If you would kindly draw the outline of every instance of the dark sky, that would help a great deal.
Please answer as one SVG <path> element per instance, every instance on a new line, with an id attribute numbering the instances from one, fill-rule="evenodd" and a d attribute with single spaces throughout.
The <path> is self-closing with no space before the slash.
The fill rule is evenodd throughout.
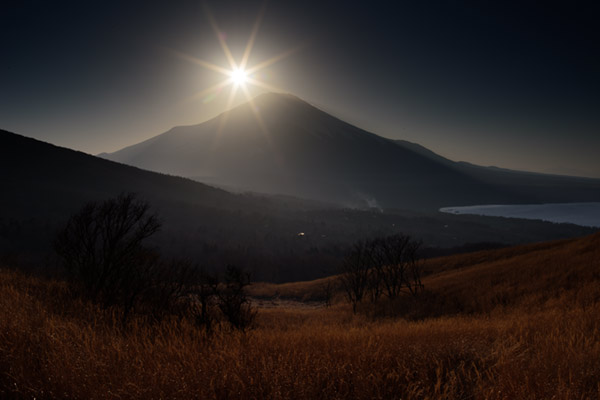
<path id="1" fill-rule="evenodd" d="M 249 64 L 254 64 L 301 45 L 298 51 L 258 73 L 263 81 L 304 99 L 341 118 L 380 135 L 417 142 L 451 159 L 535 171 L 600 177 L 600 55 L 599 12 L 593 2 L 536 3 L 493 1 L 328 2 L 324 1 L 268 2 Z M 116 150 L 166 131 L 174 126 L 199 123 L 225 110 L 229 88 L 210 98 L 188 99 L 221 79 L 220 75 L 174 56 L 169 48 L 224 66 L 228 65 L 200 1 L 96 1 L 58 2 L 22 0 L 0 6 L 0 128 L 91 153 Z M 207 3 L 236 59 L 240 59 L 263 1 L 215 1 Z M 255 96 L 263 90 L 251 87 Z M 235 103 L 245 100 L 240 93 Z"/>

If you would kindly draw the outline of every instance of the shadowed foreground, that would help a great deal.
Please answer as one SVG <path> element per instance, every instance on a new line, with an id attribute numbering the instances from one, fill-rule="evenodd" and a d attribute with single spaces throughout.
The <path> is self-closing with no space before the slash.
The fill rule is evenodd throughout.
<path id="1" fill-rule="evenodd" d="M 409 319 L 374 318 L 378 309 L 409 307 L 409 302 L 392 305 L 364 305 L 363 313 L 353 317 L 348 306 L 341 302 L 328 309 L 277 308 L 260 310 L 256 329 L 246 334 L 231 333 L 222 328 L 209 339 L 187 321 L 166 321 L 152 327 L 136 319 L 125 332 L 117 325 L 118 316 L 70 298 L 63 282 L 45 281 L 6 270 L 0 271 L 0 393 L 1 397 L 32 398 L 376 398 L 522 399 L 545 398 L 568 399 L 597 398 L 600 394 L 600 234 L 580 239 L 483 252 L 437 260 L 428 267 L 440 269 L 423 280 L 428 291 L 421 300 L 417 314 Z"/>

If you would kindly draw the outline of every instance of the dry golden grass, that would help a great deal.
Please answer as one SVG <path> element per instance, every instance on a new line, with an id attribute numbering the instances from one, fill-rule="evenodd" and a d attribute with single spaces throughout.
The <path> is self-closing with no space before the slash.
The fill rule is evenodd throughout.
<path id="1" fill-rule="evenodd" d="M 261 309 L 257 328 L 246 335 L 221 331 L 208 339 L 186 321 L 166 321 L 154 327 L 135 320 L 126 332 L 120 329 L 110 313 L 70 298 L 63 283 L 44 281 L 6 270 L 0 272 L 0 398 L 157 398 L 329 399 L 333 398 L 476 399 L 598 399 L 600 393 L 600 235 L 575 240 L 522 248 L 498 250 L 478 255 L 466 255 L 462 265 L 427 277 L 428 296 L 422 300 L 437 316 L 417 321 L 398 319 L 373 319 L 363 315 L 353 316 L 345 304 L 316 310 L 288 309 Z M 448 261 L 456 267 L 461 260 L 452 258 Z"/>
<path id="2" fill-rule="evenodd" d="M 511 261 L 524 255 L 541 254 L 552 256 L 553 252 L 557 249 L 559 253 L 564 254 L 566 248 L 573 245 L 577 246 L 578 241 L 582 243 L 582 239 L 568 239 L 515 246 L 496 250 L 480 251 L 430 259 L 426 260 L 423 265 L 423 273 L 427 277 L 457 270 L 463 270 L 469 267 L 476 267 L 504 261 L 517 266 L 522 263 L 518 260 L 515 264 Z M 306 301 L 315 301 L 322 300 L 324 296 L 324 288 L 328 281 L 334 281 L 336 276 L 309 281 L 294 282 L 279 284 L 260 282 L 253 283 L 250 289 L 250 295 L 263 298 L 278 297 Z"/>
<path id="3" fill-rule="evenodd" d="M 311 281 L 293 282 L 280 284 L 261 282 L 252 283 L 249 288 L 248 292 L 251 296 L 259 298 L 267 298 L 280 297 L 286 299 L 291 299 L 301 301 L 318 301 L 323 300 L 325 293 L 324 289 L 328 281 L 333 281 L 335 277 L 328 277 Z"/>

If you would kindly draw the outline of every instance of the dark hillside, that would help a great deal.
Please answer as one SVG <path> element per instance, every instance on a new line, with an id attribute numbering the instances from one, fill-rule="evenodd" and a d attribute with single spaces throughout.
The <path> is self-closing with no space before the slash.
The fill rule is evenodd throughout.
<path id="1" fill-rule="evenodd" d="M 485 242 L 509 244 L 569 237 L 591 233 L 591 229 L 568 225 L 560 225 L 541 222 L 431 213 L 342 209 L 328 204 L 288 197 L 251 194 L 234 194 L 187 179 L 142 170 L 0 130 L 0 174 L 4 188 L 0 200 L 0 256 L 41 260 L 50 252 L 52 240 L 57 229 L 72 214 L 88 201 L 101 201 L 124 192 L 135 192 L 150 203 L 163 222 L 162 230 L 151 240 L 165 255 L 191 258 L 210 268 L 218 269 L 229 263 L 243 266 L 252 271 L 256 279 L 282 281 L 316 278 L 332 272 L 352 243 L 365 237 L 405 232 L 423 240 L 425 246 L 451 248 L 474 242 Z"/>

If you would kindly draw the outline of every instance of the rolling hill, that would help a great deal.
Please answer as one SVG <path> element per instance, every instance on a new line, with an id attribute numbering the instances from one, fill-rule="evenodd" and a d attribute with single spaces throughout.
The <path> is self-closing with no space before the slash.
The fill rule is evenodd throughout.
<path id="1" fill-rule="evenodd" d="M 420 318 L 440 315 L 489 313 L 497 309 L 509 309 L 533 307 L 553 307 L 560 303 L 564 304 L 599 303 L 598 283 L 600 279 L 600 232 L 586 237 L 536 243 L 491 250 L 486 250 L 428 259 L 423 264 L 423 280 L 426 290 L 423 300 L 414 305 L 409 297 L 397 301 L 405 307 L 399 307 Z M 323 300 L 323 288 L 328 281 L 335 282 L 337 275 L 316 280 L 279 284 L 258 282 L 252 285 L 249 293 L 258 298 L 278 298 L 286 300 L 318 302 Z M 344 293 L 338 288 L 337 299 L 343 301 Z"/>
<path id="2" fill-rule="evenodd" d="M 0 130 L 0 168 L 2 172 L 3 189 L 5 193 L 0 200 L 0 206 L 14 217 L 26 216 L 30 217 L 54 215 L 62 216 L 87 201 L 97 200 L 116 195 L 124 191 L 136 192 L 151 201 L 159 204 L 168 203 L 229 209 L 268 207 L 268 200 L 262 199 L 253 201 L 250 196 L 237 195 L 187 179 L 151 172 L 105 160 L 80 152 L 56 146 L 9 132 Z M 46 207 L 39 207 L 41 201 Z"/>
<path id="3" fill-rule="evenodd" d="M 448 160 L 418 145 L 403 141 L 393 141 L 355 127 L 330 115 L 291 95 L 267 93 L 199 125 L 176 127 L 167 132 L 140 143 L 101 157 L 150 170 L 187 177 L 229 188 L 291 195 L 334 202 L 350 207 L 379 207 L 431 211 L 443 206 L 553 202 L 600 201 L 600 180 L 546 175 L 482 167 Z"/>
<path id="4" fill-rule="evenodd" d="M 246 335 L 222 329 L 209 336 L 190 319 L 168 319 L 150 326 L 140 314 L 125 330 L 114 322 L 119 310 L 105 310 L 74 297 L 66 282 L 29 276 L 0 264 L 0 398 L 103 398 L 109 393 L 122 398 L 200 398 L 348 399 L 397 398 L 399 393 L 406 399 L 595 399 L 600 393 L 599 383 L 600 333 L 598 317 L 600 310 L 599 270 L 600 238 L 598 234 L 577 239 L 510 248 L 431 260 L 430 266 L 441 266 L 424 279 L 426 291 L 418 299 L 401 299 L 395 307 L 396 316 L 382 318 L 387 308 L 367 302 L 356 316 L 341 297 L 329 308 L 290 303 L 258 310 L 256 329 Z M 322 281 L 258 287 L 264 294 L 310 298 L 323 291 Z"/>

